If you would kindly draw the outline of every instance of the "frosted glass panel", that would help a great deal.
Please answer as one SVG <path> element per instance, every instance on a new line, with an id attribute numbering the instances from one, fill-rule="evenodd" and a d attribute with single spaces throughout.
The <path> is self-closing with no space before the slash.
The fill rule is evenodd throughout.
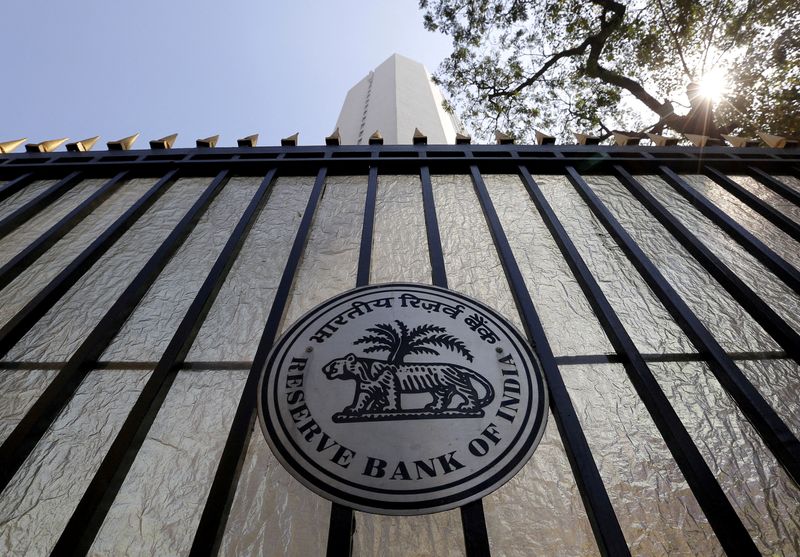
<path id="1" fill-rule="evenodd" d="M 192 370 L 179 372 L 95 540 L 90 553 L 100 555 L 185 555 L 189 552 L 210 486 L 246 379 L 247 371 Z"/>
<path id="2" fill-rule="evenodd" d="M 431 283 L 431 270 L 428 252 L 420 180 L 417 175 L 407 176 L 378 176 L 378 182 L 374 229 L 370 283 L 397 281 L 424 283 Z"/>
<path id="3" fill-rule="evenodd" d="M 778 345 L 732 297 L 713 278 L 647 210 L 614 178 L 598 176 L 586 176 L 586 180 L 611 212 L 695 314 L 727 351 L 752 351 L 777 349 Z"/>
<path id="4" fill-rule="evenodd" d="M 3 492 L 0 502 L 0 544 L 6 554 L 25 555 L 44 555 L 49 554 L 101 462 L 111 441 L 118 431 L 141 390 L 150 372 L 139 370 L 102 370 L 89 373 L 71 400 Z"/>
<path id="5" fill-rule="evenodd" d="M 3 368 L 0 372 L 0 444 L 4 441 L 24 416 L 27 411 L 46 388 L 56 373 L 56 370 L 26 369 L 16 370 Z"/>
<path id="6" fill-rule="evenodd" d="M 184 315 L 205 280 L 207 275 L 260 182 L 258 178 L 233 179 L 218 195 L 192 231 L 189 236 L 164 269 L 102 356 L 100 360 L 135 361 L 157 361 L 165 350 Z"/>
<path id="7" fill-rule="evenodd" d="M 11 232 L 0 240 L 0 266 L 4 265 L 11 259 L 54 225 L 104 184 L 107 180 L 101 179 L 83 180 L 47 207 Z"/>
<path id="8" fill-rule="evenodd" d="M 7 198 L 0 203 L 0 220 L 4 219 L 56 183 L 56 180 L 40 180 L 32 182 Z"/>
<path id="9" fill-rule="evenodd" d="M 3 326 L 19 311 L 47 284 L 87 247 L 153 185 L 154 179 L 140 179 L 127 183 L 40 257 L 25 271 L 0 292 L 0 322 Z"/>
<path id="10" fill-rule="evenodd" d="M 59 361 L 68 359 L 145 264 L 149 258 L 207 186 L 208 178 L 178 180 L 109 250 L 45 315 L 6 355 L 5 360 L 38 361 Z"/>
<path id="11" fill-rule="evenodd" d="M 514 175 L 486 175 L 484 179 L 490 194 L 491 198 L 546 334 L 551 348 L 556 356 L 587 354 L 609 354 L 613 350 L 582 291 L 519 178 Z"/>

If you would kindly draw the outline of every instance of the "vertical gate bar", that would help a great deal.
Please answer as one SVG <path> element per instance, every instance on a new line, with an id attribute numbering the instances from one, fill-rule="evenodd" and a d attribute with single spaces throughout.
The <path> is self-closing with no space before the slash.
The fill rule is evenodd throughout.
<path id="1" fill-rule="evenodd" d="M 0 221 L 0 238 L 4 237 L 18 226 L 39 212 L 78 183 L 82 177 L 82 173 L 78 171 L 69 174 L 37 196 L 23 205 Z"/>
<path id="2" fill-rule="evenodd" d="M 174 181 L 178 171 L 172 169 L 153 186 L 53 279 L 5 325 L 0 330 L 0 356 L 5 355 L 12 346 L 42 317 L 59 298 L 70 289 L 119 238 L 151 207 Z"/>
<path id="3" fill-rule="evenodd" d="M 193 542 L 190 555 L 213 555 L 217 553 L 236 488 L 240 471 L 245 458 L 256 415 L 256 406 L 258 383 L 268 355 L 279 329 L 287 304 L 294 278 L 308 239 L 315 212 L 323 193 L 328 168 L 323 166 L 319 170 L 290 252 L 269 314 L 228 435 Z"/>
<path id="4" fill-rule="evenodd" d="M 705 245 L 693 234 L 630 174 L 621 165 L 615 165 L 614 170 L 619 180 L 632 194 L 730 294 L 778 343 L 793 359 L 800 362 L 800 335 L 750 288 Z"/>
<path id="5" fill-rule="evenodd" d="M 377 192 L 377 165 L 373 162 L 369 169 L 367 191 L 364 211 L 357 272 L 356 287 L 369 285 L 373 239 L 374 220 Z M 355 531 L 355 519 L 353 509 L 332 501 L 326 553 L 327 557 L 350 557 L 352 553 L 353 539 Z"/>
<path id="6" fill-rule="evenodd" d="M 29 172 L 21 175 L 9 181 L 0 187 L 0 202 L 6 199 L 20 190 L 33 180 L 33 173 Z"/>
<path id="7" fill-rule="evenodd" d="M 443 288 L 448 288 L 446 271 L 430 174 L 428 165 L 420 167 L 420 176 L 421 180 L 428 247 L 432 270 L 432 283 Z M 491 556 L 490 547 L 482 500 L 478 499 L 461 507 L 460 512 L 466 553 L 467 557 L 476 557 Z"/>
<path id="8" fill-rule="evenodd" d="M 582 198 L 618 245 L 695 346 L 700 354 L 707 357 L 712 371 L 724 389 L 728 392 L 794 482 L 800 485 L 800 443 L 774 410 L 730 358 L 707 329 L 614 217 L 573 167 L 567 167 L 567 176 Z"/>
<path id="9" fill-rule="evenodd" d="M 792 289 L 795 293 L 800 294 L 800 272 L 788 263 L 707 198 L 687 183 L 676 173 L 664 165 L 659 168 L 663 179 L 705 216 L 722 229 Z"/>
<path id="10" fill-rule="evenodd" d="M 217 194 L 223 188 L 229 171 L 225 170 L 220 172 L 160 246 L 64 366 L 56 375 L 0 447 L 0 490 L 4 489 L 77 389 L 85 376 L 89 373 L 104 350 L 117 333 L 173 255 L 180 247 Z"/>
<path id="11" fill-rule="evenodd" d="M 36 260 L 41 255 L 51 247 L 76 226 L 85 217 L 103 202 L 121 186 L 122 182 L 129 172 L 123 171 L 118 173 L 45 232 L 0 268 L 0 289 L 4 288 Z"/>
<path id="12" fill-rule="evenodd" d="M 745 555 L 759 555 L 756 546 L 674 409 L 645 362 L 642 356 L 556 215 L 526 167 L 520 166 L 519 171 L 528 192 L 617 353 L 621 358 L 628 377 L 651 416 L 725 551 L 730 554 Z"/>
<path id="13" fill-rule="evenodd" d="M 270 169 L 239 220 L 177 328 L 170 342 L 135 402 L 78 504 L 54 548 L 53 554 L 83 555 L 87 554 L 141 447 L 175 379 L 180 368 L 241 249 L 255 221 L 265 204 L 276 174 L 275 169 Z"/>
<path id="14" fill-rule="evenodd" d="M 706 166 L 705 169 L 706 174 L 722 187 L 787 234 L 796 241 L 800 242 L 800 226 L 788 217 L 775 209 L 755 195 L 737 183 L 726 175 L 710 166 Z"/>
<path id="15" fill-rule="evenodd" d="M 580 492 L 601 554 L 611 556 L 629 556 L 630 552 L 604 485 L 546 337 L 544 330 L 513 254 L 512 250 L 499 219 L 477 165 L 471 165 L 470 170 L 474 186 L 497 249 L 526 332 L 539 357 L 547 381 L 552 411 Z"/>
<path id="16" fill-rule="evenodd" d="M 771 175 L 756 167 L 750 166 L 748 169 L 751 176 L 770 189 L 796 205 L 800 205 L 800 192 L 788 186 Z"/>

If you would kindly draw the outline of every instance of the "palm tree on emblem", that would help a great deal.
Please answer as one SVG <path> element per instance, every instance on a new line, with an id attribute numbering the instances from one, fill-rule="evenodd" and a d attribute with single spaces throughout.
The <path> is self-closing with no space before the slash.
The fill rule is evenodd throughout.
<path id="1" fill-rule="evenodd" d="M 410 330 L 402 321 L 396 320 L 397 328 L 390 324 L 378 324 L 365 330 L 371 334 L 363 336 L 354 342 L 354 344 L 371 344 L 362 350 L 366 353 L 381 352 L 388 352 L 387 363 L 398 365 L 403 363 L 406 356 L 414 354 L 426 354 L 439 355 L 439 351 L 433 347 L 445 348 L 458 353 L 465 357 L 471 363 L 473 359 L 472 354 L 463 342 L 447 332 L 444 327 L 428 324 L 417 326 Z"/>

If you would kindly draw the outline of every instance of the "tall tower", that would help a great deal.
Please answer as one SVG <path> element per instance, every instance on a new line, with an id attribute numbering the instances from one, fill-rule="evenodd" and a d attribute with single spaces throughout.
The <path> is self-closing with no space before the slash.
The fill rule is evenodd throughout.
<path id="1" fill-rule="evenodd" d="M 415 127 L 428 137 L 428 142 L 434 144 L 454 143 L 456 134 L 461 128 L 457 120 L 442 108 L 443 98 L 438 88 L 432 81 L 426 68 L 421 64 L 398 54 L 394 54 L 350 89 L 343 104 L 337 123 L 343 144 L 367 144 L 370 136 L 379 130 L 386 144 L 411 144 Z"/>

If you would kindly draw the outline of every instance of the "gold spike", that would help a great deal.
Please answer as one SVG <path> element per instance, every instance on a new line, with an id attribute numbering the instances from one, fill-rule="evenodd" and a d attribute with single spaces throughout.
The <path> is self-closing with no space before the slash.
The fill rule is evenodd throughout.
<path id="1" fill-rule="evenodd" d="M 467 134 L 457 133 L 456 135 L 456 139 L 455 143 L 458 145 L 470 144 L 471 142 L 471 136 Z"/>
<path id="2" fill-rule="evenodd" d="M 22 144 L 28 139 L 26 138 L 22 138 L 20 139 L 7 141 L 5 142 L 0 142 L 0 154 L 7 154 L 12 152 L 18 148 Z"/>
<path id="3" fill-rule="evenodd" d="M 138 138 L 140 134 L 138 132 L 135 134 L 118 140 L 107 142 L 107 147 L 109 151 L 118 151 L 120 150 L 125 151 L 131 149 L 134 143 Z"/>
<path id="4" fill-rule="evenodd" d="M 556 138 L 552 136 L 538 130 L 535 130 L 535 136 L 537 145 L 555 144 Z"/>
<path id="5" fill-rule="evenodd" d="M 800 142 L 800 140 L 793 138 L 768 134 L 759 132 L 758 134 L 767 145 L 772 148 L 796 148 Z"/>
<path id="6" fill-rule="evenodd" d="M 497 131 L 495 133 L 496 143 L 500 145 L 513 144 L 514 140 L 513 136 Z"/>
<path id="7" fill-rule="evenodd" d="M 257 143 L 258 137 L 259 134 L 253 134 L 237 140 L 237 145 L 240 147 L 255 147 Z"/>
<path id="8" fill-rule="evenodd" d="M 650 133 L 646 134 L 655 145 L 660 147 L 673 146 L 677 145 L 679 138 Z"/>
<path id="9" fill-rule="evenodd" d="M 281 146 L 297 146 L 299 138 L 299 132 L 282 139 L 281 140 Z"/>
<path id="10" fill-rule="evenodd" d="M 214 148 L 218 141 L 220 135 L 214 135 L 209 137 L 196 140 L 196 146 L 199 148 Z"/>
<path id="11" fill-rule="evenodd" d="M 731 135 L 725 134 L 720 134 L 731 146 L 740 148 L 745 147 L 755 147 L 759 145 L 759 143 L 757 139 Z"/>
<path id="12" fill-rule="evenodd" d="M 684 134 L 687 139 L 692 142 L 695 146 L 700 148 L 716 146 L 722 146 L 725 144 L 719 139 L 710 137 L 710 136 L 695 134 Z"/>
<path id="13" fill-rule="evenodd" d="M 43 141 L 39 143 L 30 143 L 25 145 L 26 152 L 37 153 L 48 153 L 56 150 L 57 148 L 68 140 L 68 138 L 62 138 L 58 139 L 50 140 Z"/>
<path id="14" fill-rule="evenodd" d="M 339 128 L 337 127 L 330 135 L 325 138 L 325 144 L 329 146 L 336 146 L 340 145 L 341 139 Z"/>
<path id="15" fill-rule="evenodd" d="M 66 147 L 67 151 L 74 152 L 81 152 L 90 151 L 96 143 L 100 136 L 96 136 L 89 138 L 78 141 L 77 142 L 67 143 Z"/>
<path id="16" fill-rule="evenodd" d="M 178 134 L 176 133 L 154 140 L 151 140 L 149 143 L 151 149 L 169 149 L 173 146 Z"/>
<path id="17" fill-rule="evenodd" d="M 639 145 L 640 141 L 644 139 L 644 135 L 634 132 L 629 132 L 615 131 L 611 133 L 613 133 L 615 140 L 615 144 L 618 146 L 624 146 Z"/>
<path id="18" fill-rule="evenodd" d="M 382 136 L 379 130 L 376 130 L 369 138 L 369 144 L 372 145 L 382 145 L 384 141 Z"/>
<path id="19" fill-rule="evenodd" d="M 426 145 L 428 141 L 427 136 L 422 133 L 418 128 L 415 128 L 412 138 L 412 143 L 415 145 Z"/>
<path id="20" fill-rule="evenodd" d="M 581 133 L 573 133 L 576 139 L 580 145 L 597 145 L 600 141 L 599 137 Z"/>

